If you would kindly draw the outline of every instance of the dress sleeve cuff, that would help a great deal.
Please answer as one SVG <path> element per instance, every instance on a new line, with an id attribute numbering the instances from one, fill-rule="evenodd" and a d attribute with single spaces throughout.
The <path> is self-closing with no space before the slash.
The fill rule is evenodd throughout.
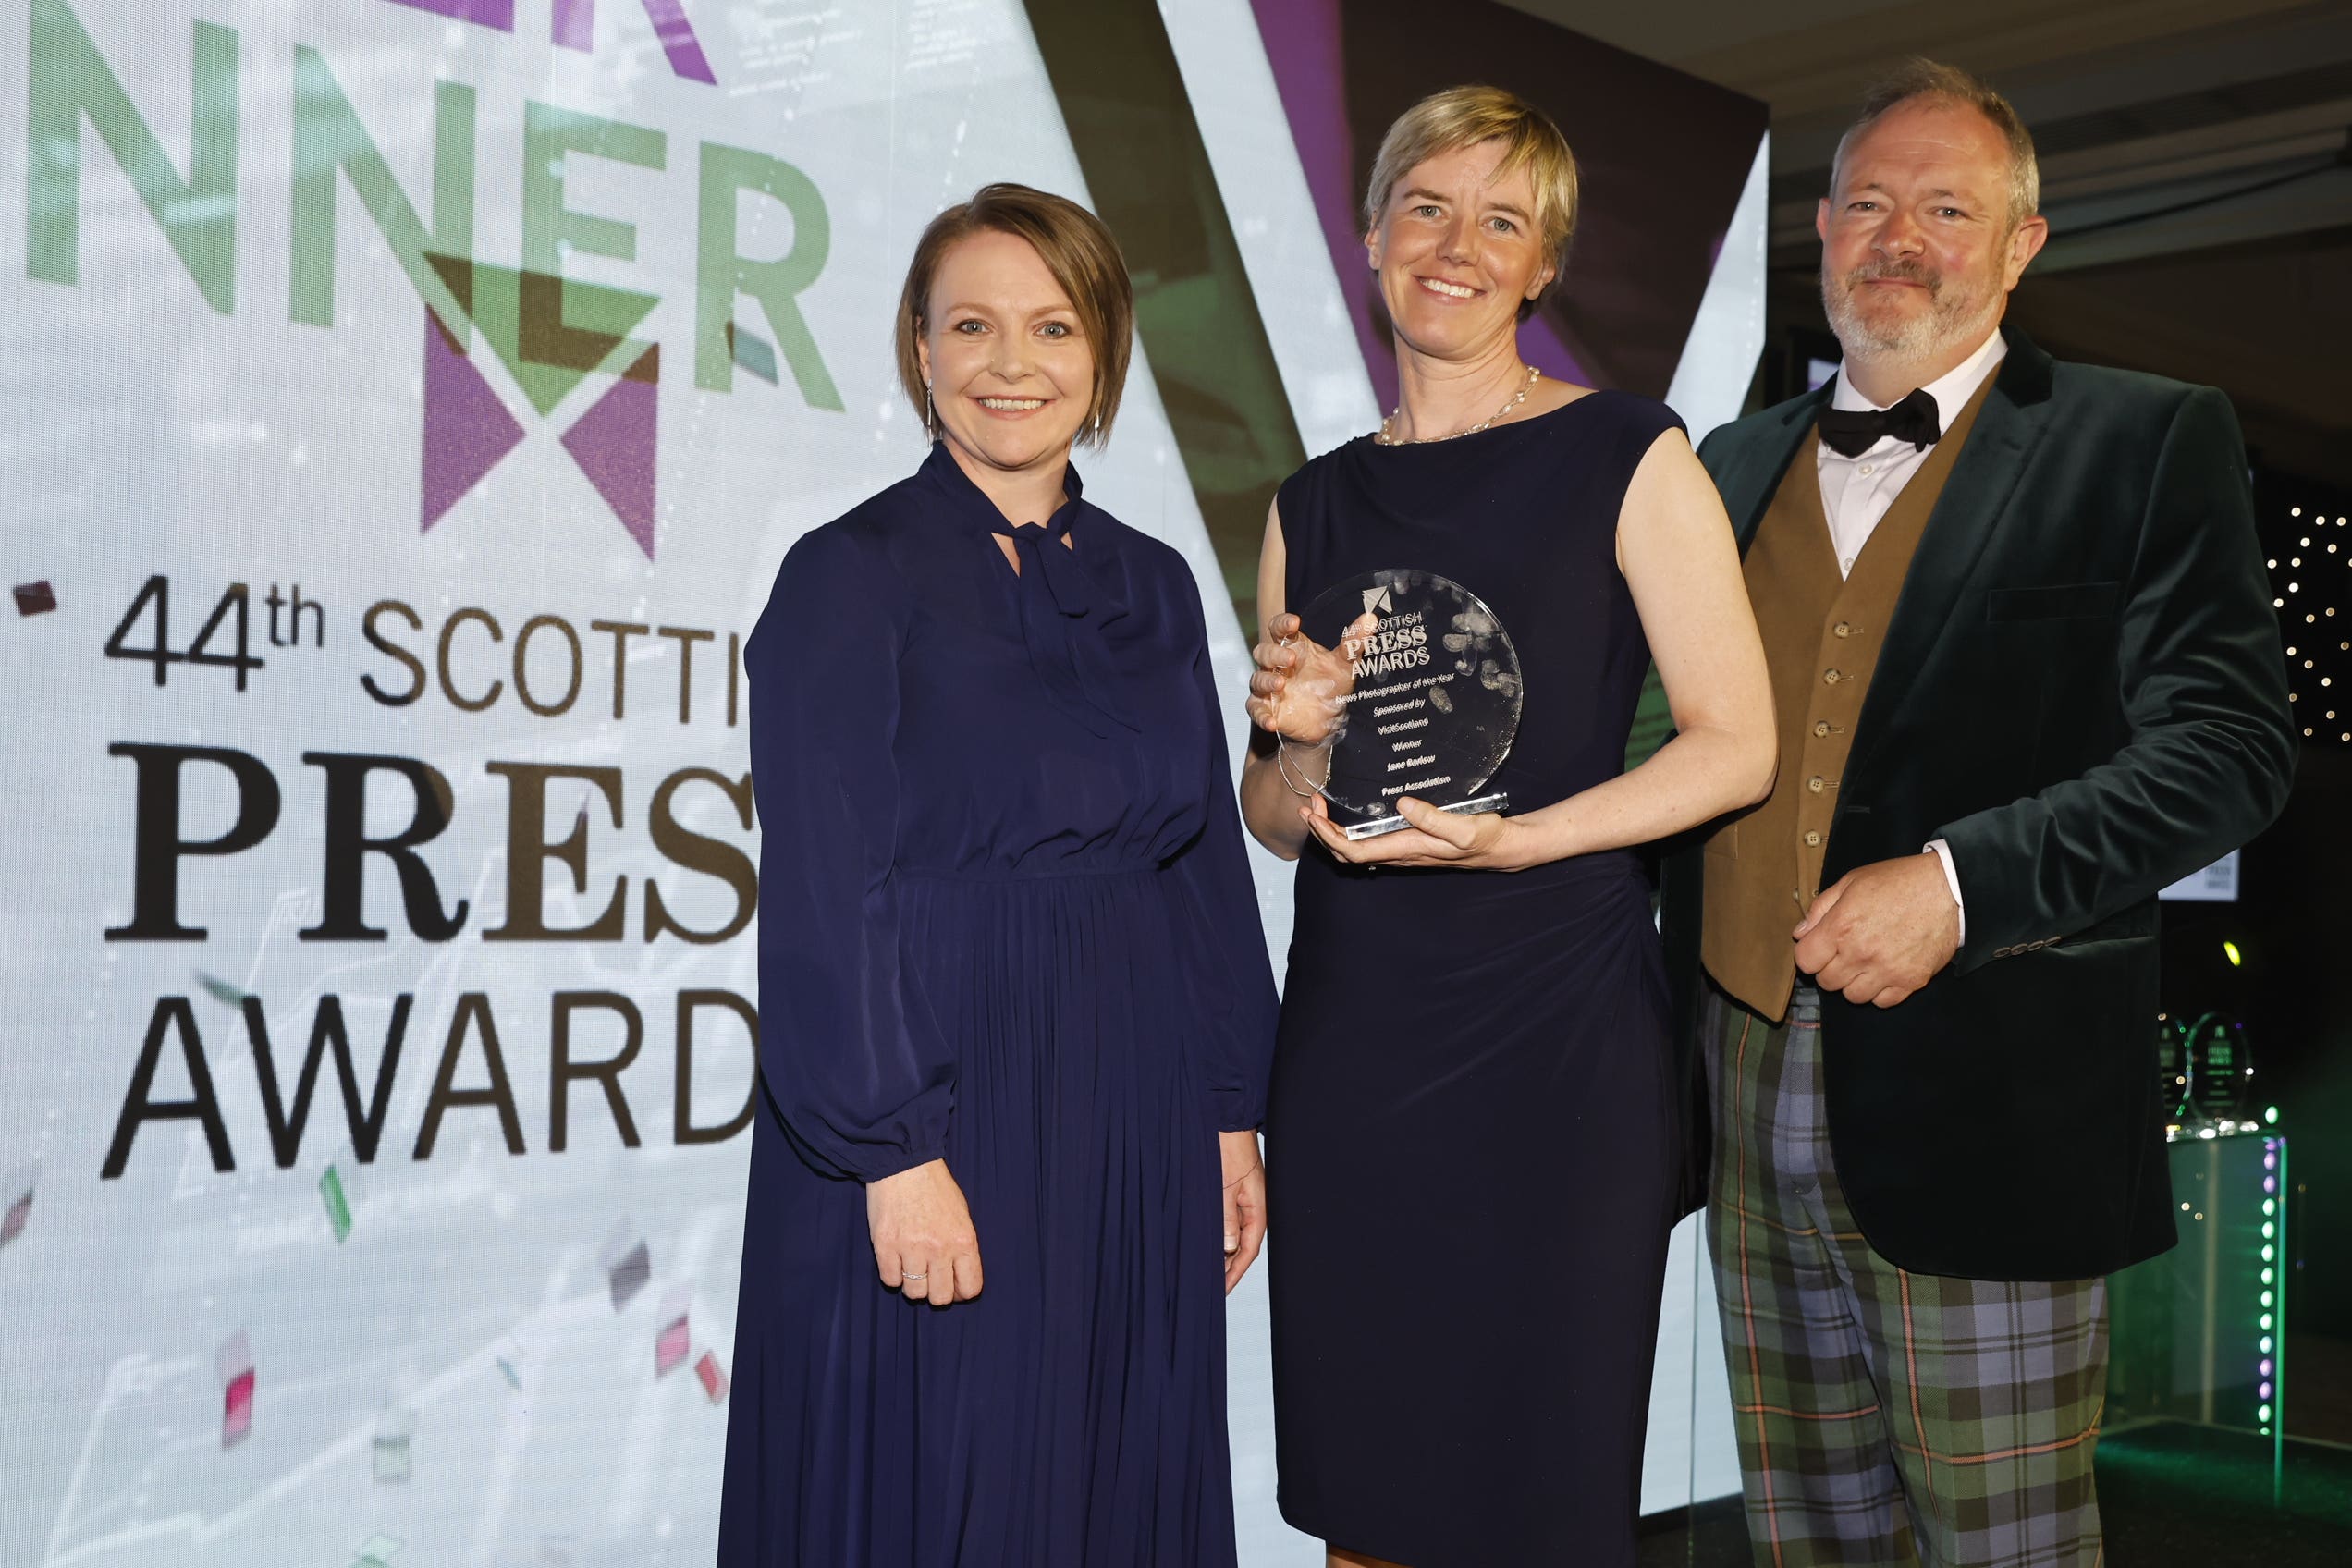
<path id="1" fill-rule="evenodd" d="M 944 1146 L 925 1145 L 912 1148 L 877 1151 L 871 1161 L 864 1164 L 855 1174 L 861 1184 L 874 1182 L 945 1157 Z"/>
<path id="2" fill-rule="evenodd" d="M 1221 1091 L 1212 1093 L 1212 1107 L 1218 1132 L 1258 1132 L 1263 1128 L 1263 1107 L 1243 1093 Z"/>

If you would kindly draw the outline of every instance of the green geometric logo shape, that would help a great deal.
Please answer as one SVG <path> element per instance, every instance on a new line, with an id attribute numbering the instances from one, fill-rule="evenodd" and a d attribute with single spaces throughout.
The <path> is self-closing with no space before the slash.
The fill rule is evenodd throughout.
<path id="1" fill-rule="evenodd" d="M 547 274 L 430 253 L 426 258 L 542 417 L 589 375 L 600 371 L 649 379 L 645 353 L 653 346 L 629 337 L 659 302 L 658 297 Z"/>

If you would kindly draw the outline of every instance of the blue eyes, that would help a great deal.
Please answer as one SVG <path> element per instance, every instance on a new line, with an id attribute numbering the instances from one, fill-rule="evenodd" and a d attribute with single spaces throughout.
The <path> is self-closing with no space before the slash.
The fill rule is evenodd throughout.
<path id="1" fill-rule="evenodd" d="M 1424 203 L 1416 205 L 1410 210 L 1412 214 L 1434 220 L 1442 216 L 1442 209 L 1435 204 Z M 1499 216 L 1488 220 L 1496 232 L 1502 234 L 1513 234 L 1518 232 L 1516 226 L 1508 219 Z"/>

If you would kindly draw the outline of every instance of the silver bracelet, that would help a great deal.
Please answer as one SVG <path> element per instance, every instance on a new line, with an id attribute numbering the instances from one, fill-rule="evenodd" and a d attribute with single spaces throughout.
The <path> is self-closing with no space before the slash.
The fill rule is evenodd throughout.
<path id="1" fill-rule="evenodd" d="M 1287 760 L 1288 742 L 1286 738 L 1278 738 L 1278 770 L 1284 783 L 1295 796 L 1305 799 L 1314 798 L 1322 792 L 1318 788 L 1303 789 L 1293 780 Z M 1329 743 L 1315 749 L 1322 751 L 1326 756 L 1328 778 Z"/>

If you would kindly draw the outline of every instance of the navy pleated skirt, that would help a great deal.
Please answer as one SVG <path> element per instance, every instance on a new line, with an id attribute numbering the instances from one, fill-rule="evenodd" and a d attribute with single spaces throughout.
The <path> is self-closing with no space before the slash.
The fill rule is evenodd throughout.
<path id="1" fill-rule="evenodd" d="M 767 1216 L 745 1256 L 720 1562 L 731 1568 L 1211 1568 L 1234 1562 L 1226 1432 L 1220 1183 L 1216 1133 L 1182 1032 L 1197 1005 L 1185 993 L 1173 876 L 1151 871 L 984 880 L 903 876 L 900 916 L 913 984 L 959 1046 L 957 1106 L 945 1158 L 972 1207 L 986 1282 L 979 1298 L 943 1309 L 913 1303 L 877 1282 L 862 1184 L 819 1174 L 769 1114 L 760 1117 L 753 1154 L 754 1207 Z"/>

